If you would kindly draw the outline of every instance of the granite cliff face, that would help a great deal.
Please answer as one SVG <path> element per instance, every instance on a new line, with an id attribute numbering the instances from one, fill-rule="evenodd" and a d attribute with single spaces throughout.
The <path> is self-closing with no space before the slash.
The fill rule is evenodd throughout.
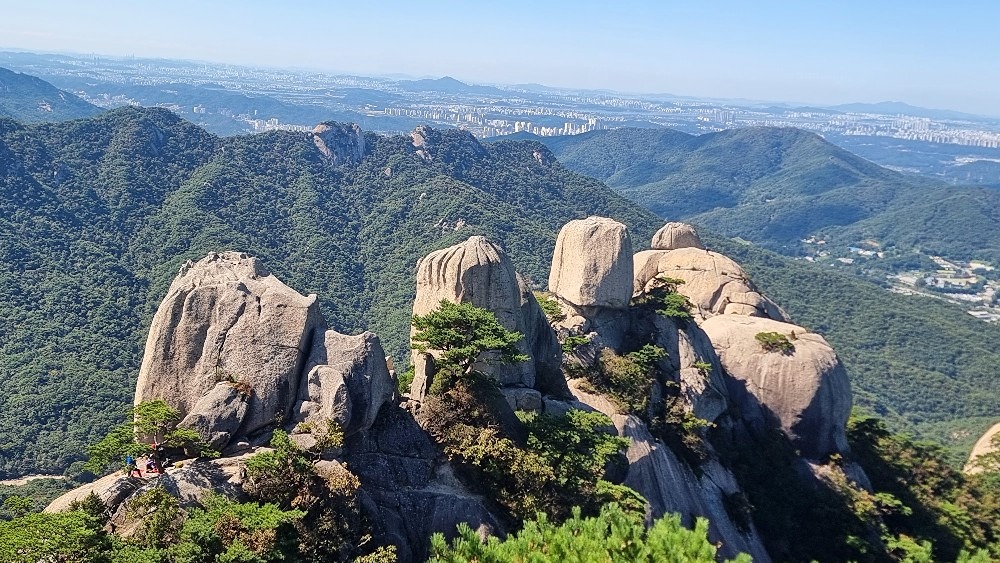
<path id="1" fill-rule="evenodd" d="M 549 282 L 552 304 L 563 313 L 548 318 L 504 251 L 480 235 L 428 255 L 417 264 L 414 315 L 424 315 L 446 301 L 470 303 L 493 312 L 504 327 L 524 335 L 518 349 L 532 359 L 510 367 L 484 363 L 479 367 L 495 379 L 503 397 L 501 419 L 514 420 L 514 410 L 557 415 L 573 408 L 604 413 L 629 444 L 619 481 L 643 495 L 652 517 L 679 511 L 687 524 L 698 516 L 710 518 L 710 538 L 726 557 L 747 551 L 758 561 L 771 560 L 754 523 L 732 510 L 732 499 L 741 496 L 741 484 L 715 444 L 778 433 L 799 452 L 802 467 L 822 465 L 831 454 L 848 453 L 843 429 L 851 404 L 850 385 L 834 352 L 821 337 L 789 322 L 785 314 L 755 288 L 741 268 L 724 256 L 703 249 L 692 228 L 672 223 L 657 233 L 652 250 L 634 254 L 626 226 L 608 218 L 592 217 L 568 223 L 558 237 Z M 193 460 L 156 478 L 158 484 L 191 506 L 209 489 L 243 499 L 239 465 L 268 442 L 274 429 L 286 429 L 294 442 L 307 448 L 317 442 L 305 429 L 335 422 L 346 433 L 344 448 L 319 453 L 324 470 L 350 471 L 360 479 L 362 504 L 378 541 L 395 544 L 403 562 L 426 557 L 427 537 L 436 531 L 452 534 L 460 521 L 484 532 L 503 532 L 508 522 L 442 454 L 441 447 L 424 428 L 432 425 L 422 407 L 435 376 L 434 351 L 413 354 L 415 376 L 407 397 L 396 394 L 397 381 L 376 334 L 344 335 L 328 328 L 312 296 L 302 296 L 273 277 L 254 257 L 227 251 L 184 266 L 161 304 L 151 326 L 134 401 L 161 399 L 182 412 L 180 425 L 193 429 L 225 455 L 218 460 Z M 648 345 L 664 352 L 653 360 L 642 409 L 623 403 L 615 388 L 595 388 L 588 375 L 602 372 L 608 354 L 624 357 Z M 117 513 L 151 484 L 112 474 L 56 500 L 47 510 L 59 511 L 93 490 Z M 649 302 L 656 277 L 666 277 L 691 304 L 690 317 L 665 315 Z M 757 335 L 772 332 L 788 336 L 792 347 L 778 353 L 762 348 Z M 674 444 L 680 420 L 697 422 L 685 437 L 698 443 L 696 455 Z M 807 468 L 802 479 L 815 479 Z"/>
<path id="2" fill-rule="evenodd" d="M 208 394 L 226 394 L 226 384 L 245 386 L 249 393 L 245 412 L 225 427 L 234 435 L 248 436 L 287 417 L 296 399 L 301 372 L 313 334 L 323 323 L 314 295 L 304 297 L 285 285 L 267 271 L 257 259 L 240 253 L 227 252 L 211 255 L 195 263 L 186 264 L 171 286 L 152 321 L 135 394 L 135 403 L 161 398 L 180 412 L 182 417 L 205 415 L 213 419 L 232 418 L 238 413 L 228 407 L 236 400 L 202 401 Z M 196 411 L 222 407 L 225 412 Z"/>

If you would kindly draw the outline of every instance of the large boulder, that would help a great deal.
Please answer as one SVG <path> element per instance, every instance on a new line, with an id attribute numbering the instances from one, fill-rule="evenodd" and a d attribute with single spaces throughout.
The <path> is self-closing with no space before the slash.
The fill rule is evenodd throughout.
<path id="1" fill-rule="evenodd" d="M 668 222 L 655 233 L 651 242 L 651 248 L 655 250 L 671 250 L 690 247 L 700 249 L 705 248 L 693 226 L 684 223 L 674 222 Z"/>
<path id="2" fill-rule="evenodd" d="M 760 293 L 740 266 L 724 255 L 694 247 L 671 250 L 650 250 L 637 253 L 634 258 L 633 291 L 637 294 L 647 291 L 651 281 L 658 276 L 683 280 L 676 291 L 688 297 L 695 308 L 693 312 L 702 318 L 723 314 L 733 314 L 766 317 L 779 320 L 787 320 L 785 313 L 772 301 Z"/>
<path id="3" fill-rule="evenodd" d="M 972 474 L 982 472 L 983 468 L 975 460 L 980 456 L 997 453 L 998 449 L 994 443 L 994 439 L 1000 432 L 1000 422 L 993 426 L 977 440 L 971 452 L 968 460 L 963 469 L 965 473 Z"/>
<path id="4" fill-rule="evenodd" d="M 183 418 L 195 413 L 195 407 L 221 382 L 233 382 L 251 394 L 239 431 L 244 436 L 287 417 L 296 399 L 300 374 L 312 335 L 323 323 L 314 295 L 304 296 L 291 289 L 269 273 L 257 259 L 241 253 L 225 252 L 212 254 L 195 263 L 187 263 L 173 282 L 152 321 L 135 392 L 135 404 L 159 398 L 178 410 Z"/>
<path id="5" fill-rule="evenodd" d="M 798 326 L 765 318 L 736 315 L 721 315 L 707 319 L 701 325 L 717 352 L 723 368 L 730 377 L 728 384 L 730 401 L 736 405 L 743 419 L 754 425 L 776 426 L 784 432 L 804 457 L 816 459 L 847 450 L 845 428 L 852 404 L 851 390 L 847 374 L 833 350 L 823 337 Z M 787 350 L 766 351 L 757 339 L 758 333 L 778 333 L 787 338 L 792 347 Z"/>
<path id="6" fill-rule="evenodd" d="M 622 224 L 609 218 L 593 217 L 570 221 L 561 229 L 556 242 L 548 284 L 549 290 L 560 298 L 578 307 L 626 308 L 631 298 L 632 258 L 632 244 L 627 228 Z"/>
<path id="7" fill-rule="evenodd" d="M 473 236 L 463 243 L 431 253 L 418 262 L 416 294 L 413 307 L 413 315 L 424 315 L 438 308 L 442 300 L 460 303 L 468 303 L 492 311 L 505 329 L 522 333 L 524 337 L 518 345 L 519 350 L 530 357 L 529 361 L 507 366 L 490 366 L 486 368 L 504 385 L 535 387 L 537 376 L 551 383 L 558 377 L 561 351 L 559 344 L 536 300 L 524 280 L 515 272 L 512 262 L 502 250 L 482 236 Z M 417 374 L 410 396 L 419 400 L 428 383 L 423 374 Z M 419 352 L 414 352 L 414 364 L 418 366 L 428 365 Z"/>
<path id="8" fill-rule="evenodd" d="M 198 432 L 213 449 L 221 450 L 228 444 L 238 431 L 247 411 L 249 396 L 246 389 L 241 389 L 238 384 L 227 382 L 220 382 L 197 402 L 189 413 L 177 426 L 192 429 Z"/>
<path id="9" fill-rule="evenodd" d="M 317 332 L 312 343 L 312 350 L 304 368 L 305 378 L 299 390 L 299 400 L 296 404 L 294 422 L 321 424 L 328 420 L 335 420 L 348 434 L 370 427 L 384 404 L 392 399 L 396 387 L 387 365 L 384 352 L 379 339 L 374 333 L 368 332 L 354 336 L 344 335 L 332 330 Z"/>

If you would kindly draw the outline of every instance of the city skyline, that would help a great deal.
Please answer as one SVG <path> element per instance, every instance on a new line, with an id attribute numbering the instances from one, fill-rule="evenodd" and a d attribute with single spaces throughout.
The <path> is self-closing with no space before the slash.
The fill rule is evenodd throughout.
<path id="1" fill-rule="evenodd" d="M 823 105 L 857 102 L 901 101 L 918 106 L 1000 116 L 995 94 L 1000 87 L 1000 69 L 992 59 L 1000 40 L 990 28 L 1000 17 L 1000 6 L 979 2 L 957 2 L 945 8 L 930 2 L 839 3 L 835 9 L 767 1 L 748 6 L 730 0 L 700 6 L 677 2 L 563 3 L 530 4 L 519 0 L 495 6 L 443 1 L 427 5 L 392 2 L 335 6 L 307 0 L 279 8 L 261 1 L 203 3 L 179 0 L 168 8 L 110 0 L 81 3 L 46 1 L 8 6 L 0 30 L 0 48 L 194 60 L 284 68 L 301 68 L 366 75 L 452 76 L 466 82 L 482 84 L 541 83 L 549 86 Z"/>

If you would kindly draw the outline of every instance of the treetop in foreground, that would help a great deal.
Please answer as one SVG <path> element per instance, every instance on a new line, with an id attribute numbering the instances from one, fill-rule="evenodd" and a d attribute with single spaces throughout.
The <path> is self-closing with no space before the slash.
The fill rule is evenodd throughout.
<path id="1" fill-rule="evenodd" d="M 441 533 L 432 537 L 432 563 L 453 563 L 468 562 L 491 563 L 532 561 L 536 563 L 574 561 L 583 563 L 617 561 L 671 563 L 715 563 L 717 548 L 707 540 L 708 520 L 698 518 L 694 531 L 681 526 L 680 515 L 672 514 L 658 520 L 647 531 L 640 517 L 625 512 L 614 503 L 605 506 L 597 517 L 581 518 L 580 508 L 574 508 L 572 517 L 561 525 L 555 525 L 540 513 L 535 520 L 526 521 L 522 530 L 502 541 L 493 536 L 483 542 L 469 526 L 463 524 L 459 529 L 459 536 L 449 546 Z M 749 555 L 741 554 L 733 561 L 743 563 L 751 562 Z"/>

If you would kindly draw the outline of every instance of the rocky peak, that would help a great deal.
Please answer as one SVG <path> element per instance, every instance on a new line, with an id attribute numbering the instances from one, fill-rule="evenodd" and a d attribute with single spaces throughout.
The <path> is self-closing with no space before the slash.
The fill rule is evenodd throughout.
<path id="1" fill-rule="evenodd" d="M 651 242 L 651 248 L 655 250 L 671 250 L 690 247 L 701 249 L 705 248 L 694 227 L 688 224 L 676 222 L 668 222 L 655 233 Z"/>
<path id="2" fill-rule="evenodd" d="M 363 131 L 357 124 L 327 121 L 319 124 L 313 129 L 313 142 L 322 154 L 335 166 L 360 163 L 366 152 L 366 144 Z"/>
<path id="3" fill-rule="evenodd" d="M 464 242 L 429 254 L 419 261 L 417 267 L 416 293 L 413 309 L 413 315 L 424 315 L 436 309 L 442 300 L 460 303 L 469 303 L 493 312 L 504 327 L 525 335 L 519 346 L 532 360 L 509 366 L 491 366 L 487 368 L 505 385 L 532 387 L 536 385 L 536 375 L 550 379 L 559 372 L 559 345 L 532 293 L 504 251 L 483 236 L 473 236 Z M 424 373 L 417 373 L 410 396 L 419 400 L 423 395 L 429 382 Z M 419 352 L 415 352 L 414 363 L 418 366 L 426 366 Z"/>
<path id="4" fill-rule="evenodd" d="M 630 280 L 633 272 L 632 245 L 626 226 L 609 218 L 592 216 L 584 219 L 570 221 L 561 229 L 556 242 L 548 284 L 551 292 L 576 307 L 597 307 L 619 309 L 627 307 L 632 294 Z"/>
<path id="5" fill-rule="evenodd" d="M 332 418 L 350 433 L 370 426 L 380 407 L 392 397 L 394 386 L 379 340 L 371 333 L 351 337 L 327 330 L 314 295 L 302 296 L 269 273 L 259 260 L 242 253 L 224 251 L 184 265 L 158 309 L 151 326 L 135 394 L 135 403 L 161 398 L 184 416 L 181 424 L 197 430 L 218 449 L 286 422 L 294 412 L 296 422 L 316 422 L 317 418 Z"/>
<path id="6" fill-rule="evenodd" d="M 430 162 L 434 161 L 447 163 L 456 162 L 466 158 L 478 158 L 486 155 L 486 150 L 478 140 L 472 134 L 467 131 L 457 129 L 441 131 L 425 125 L 419 125 L 409 135 L 416 154 L 425 161 Z"/>
<path id="7" fill-rule="evenodd" d="M 161 398 L 187 417 L 217 385 L 240 385 L 250 393 L 245 416 L 238 426 L 242 435 L 250 434 L 287 417 L 296 396 L 301 368 L 305 359 L 312 334 L 323 323 L 314 295 L 302 296 L 271 275 L 255 258 L 236 252 L 210 254 L 196 263 L 187 263 L 172 284 L 152 321 L 136 388 L 135 403 Z"/>

